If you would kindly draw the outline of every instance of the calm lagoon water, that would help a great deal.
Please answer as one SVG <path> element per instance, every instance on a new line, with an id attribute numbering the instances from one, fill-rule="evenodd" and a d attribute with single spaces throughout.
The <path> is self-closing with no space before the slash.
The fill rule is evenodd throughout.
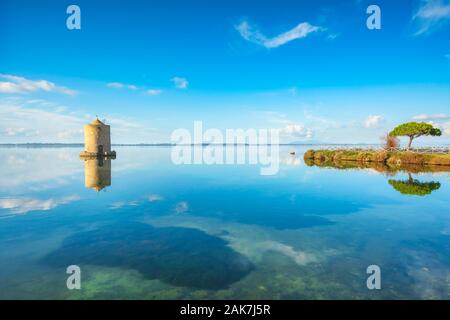
<path id="1" fill-rule="evenodd" d="M 173 165 L 169 147 L 116 147 L 117 160 L 85 163 L 78 158 L 79 148 L 0 148 L 0 291 L 0 298 L 73 299 L 330 299 L 450 299 L 450 173 L 413 173 L 401 172 L 386 174 L 373 169 L 342 170 L 306 165 L 302 158 L 305 148 L 287 147 L 280 150 L 283 161 L 277 176 L 261 176 L 259 165 Z M 381 267 L 382 290 L 368 290 L 366 268 L 374 264 Z M 81 267 L 81 290 L 68 290 L 66 268 L 69 264 Z M 288 155 L 293 148 L 297 156 Z"/>

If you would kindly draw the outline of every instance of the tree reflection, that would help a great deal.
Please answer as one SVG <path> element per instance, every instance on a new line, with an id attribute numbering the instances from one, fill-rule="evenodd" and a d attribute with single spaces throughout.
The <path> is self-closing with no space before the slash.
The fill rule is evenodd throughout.
<path id="1" fill-rule="evenodd" d="M 404 165 L 393 166 L 385 163 L 375 162 L 345 161 L 323 161 L 315 159 L 304 159 L 307 166 L 315 166 L 325 168 L 331 168 L 341 170 L 373 170 L 391 178 L 401 172 L 406 172 L 409 178 L 406 180 L 398 180 L 390 179 L 388 182 L 395 190 L 404 195 L 426 196 L 437 190 L 442 186 L 438 181 L 422 182 L 412 177 L 412 174 L 423 173 L 450 172 L 450 166 L 412 165 Z"/>
<path id="2" fill-rule="evenodd" d="M 415 179 L 414 180 L 409 172 L 409 180 L 389 180 L 389 184 L 396 190 L 402 194 L 407 195 L 425 196 L 430 194 L 434 191 L 439 189 L 442 185 L 438 182 L 421 182 Z"/>

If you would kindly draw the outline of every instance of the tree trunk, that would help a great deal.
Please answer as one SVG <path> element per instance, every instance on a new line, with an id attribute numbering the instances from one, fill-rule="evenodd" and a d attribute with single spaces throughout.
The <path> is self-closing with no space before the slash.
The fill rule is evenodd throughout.
<path id="1" fill-rule="evenodd" d="M 408 152 L 411 148 L 412 143 L 414 138 L 413 136 L 409 136 L 409 140 L 410 138 L 409 143 L 407 148 Z"/>

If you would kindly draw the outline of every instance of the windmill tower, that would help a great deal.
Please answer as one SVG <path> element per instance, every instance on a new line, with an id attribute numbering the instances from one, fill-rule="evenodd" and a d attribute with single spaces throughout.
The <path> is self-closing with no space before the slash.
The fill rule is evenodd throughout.
<path id="1" fill-rule="evenodd" d="M 115 151 L 111 151 L 111 147 L 110 126 L 105 124 L 97 118 L 92 122 L 84 126 L 84 130 L 85 150 L 80 153 L 80 157 L 84 158 L 97 157 L 112 157 L 114 158 L 116 154 Z"/>

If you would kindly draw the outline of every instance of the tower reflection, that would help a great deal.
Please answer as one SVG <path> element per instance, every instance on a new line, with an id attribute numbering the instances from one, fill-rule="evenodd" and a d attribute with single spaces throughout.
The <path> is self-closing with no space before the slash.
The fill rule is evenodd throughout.
<path id="1" fill-rule="evenodd" d="M 107 187 L 111 185 L 111 158 L 107 157 L 93 157 L 91 158 L 84 158 L 85 172 L 85 187 L 87 188 L 96 190 L 98 192 Z"/>

